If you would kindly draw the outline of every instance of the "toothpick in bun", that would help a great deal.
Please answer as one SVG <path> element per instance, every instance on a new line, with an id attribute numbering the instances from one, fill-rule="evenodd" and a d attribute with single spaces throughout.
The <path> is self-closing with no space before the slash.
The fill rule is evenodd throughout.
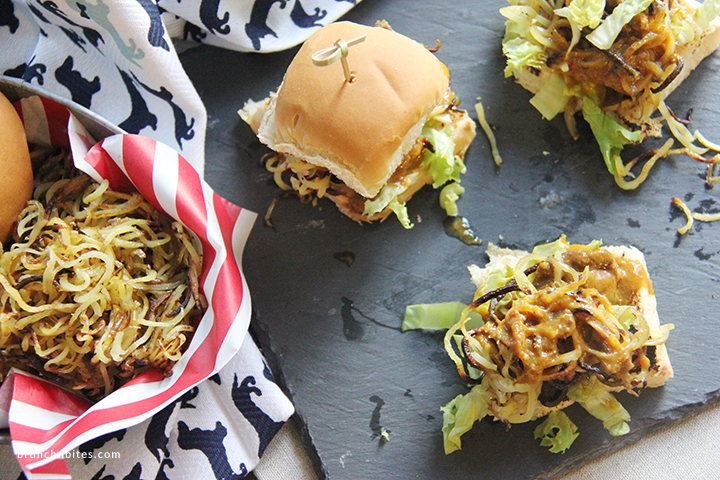
<path id="1" fill-rule="evenodd" d="M 359 222 L 383 221 L 393 210 L 406 228 L 412 227 L 404 204 L 423 186 L 430 183 L 436 188 L 450 181 L 458 181 L 465 168 L 463 157 L 475 134 L 475 125 L 466 112 L 458 108 L 459 102 L 450 88 L 449 71 L 430 50 L 413 40 L 393 31 L 384 23 L 371 27 L 348 22 L 337 22 L 321 28 L 304 43 L 290 65 L 278 90 L 261 102 L 249 101 L 239 113 L 257 134 L 260 140 L 275 152 L 266 165 L 275 175 L 276 182 L 286 190 L 295 192 L 307 202 L 326 197 L 333 201 L 342 213 Z M 312 58 L 322 51 L 333 53 L 336 48 L 343 61 L 319 67 Z M 338 40 L 346 42 L 357 41 L 342 54 Z"/>

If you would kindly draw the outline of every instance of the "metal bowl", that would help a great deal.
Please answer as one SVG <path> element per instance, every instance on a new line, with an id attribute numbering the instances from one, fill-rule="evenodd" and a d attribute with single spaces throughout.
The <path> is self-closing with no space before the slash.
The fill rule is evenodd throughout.
<path id="1" fill-rule="evenodd" d="M 126 133 L 120 128 L 94 113 L 86 108 L 79 105 L 72 101 L 46 91 L 38 87 L 16 78 L 4 76 L 0 76 L 0 90 L 11 102 L 15 102 L 25 98 L 37 95 L 46 98 L 66 107 L 82 124 L 96 141 L 115 134 Z M 0 430 L 0 444 L 9 444 L 11 440 L 9 429 L 5 428 Z"/>
<path id="2" fill-rule="evenodd" d="M 36 95 L 46 98 L 64 106 L 73 113 L 93 137 L 97 140 L 99 140 L 111 135 L 122 133 L 126 133 L 120 128 L 86 108 L 72 101 L 49 92 L 41 88 L 19 79 L 0 75 L 0 91 L 7 96 L 10 101 L 15 102 L 21 99 Z"/>

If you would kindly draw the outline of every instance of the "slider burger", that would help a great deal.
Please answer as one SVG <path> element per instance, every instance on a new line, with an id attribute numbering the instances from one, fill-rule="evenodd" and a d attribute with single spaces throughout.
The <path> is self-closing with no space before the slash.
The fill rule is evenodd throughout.
<path id="1" fill-rule="evenodd" d="M 636 188 L 645 178 L 649 169 L 658 157 L 652 159 L 635 180 L 630 172 L 633 162 L 624 163 L 619 154 L 625 145 L 637 143 L 650 136 L 660 137 L 662 118 L 666 121 L 680 143 L 699 154 L 708 143 L 700 136 L 693 136 L 664 104 L 664 99 L 677 88 L 697 65 L 717 48 L 720 41 L 720 1 L 706 0 L 702 5 L 692 0 L 558 0 L 548 2 L 522 0 L 509 0 L 510 5 L 499 10 L 507 20 L 502 49 L 507 61 L 505 77 L 513 76 L 526 89 L 536 95 L 530 101 L 547 120 L 564 113 L 567 126 L 574 138 L 578 137 L 574 114 L 580 111 L 596 137 L 609 172 L 614 175 L 619 186 L 626 189 Z M 661 119 L 651 117 L 657 109 L 662 115 Z M 705 143 L 704 147 L 694 146 L 696 140 Z M 673 143 L 666 143 L 665 154 Z"/>
<path id="2" fill-rule="evenodd" d="M 672 325 L 660 325 L 655 298 L 642 253 L 634 247 L 604 246 L 598 240 L 586 245 L 571 245 L 564 236 L 556 241 L 536 246 L 531 252 L 501 248 L 491 244 L 488 248 L 489 263 L 483 268 L 471 264 L 469 271 L 477 289 L 473 301 L 462 310 L 459 321 L 451 319 L 445 338 L 445 348 L 461 376 L 472 388 L 468 393 L 459 395 L 444 407 L 443 433 L 446 454 L 461 448 L 461 436 L 472 428 L 475 421 L 487 416 L 509 424 L 526 422 L 548 416 L 535 430 L 535 436 L 555 453 L 566 450 L 577 436 L 575 426 L 561 410 L 573 403 L 578 403 L 603 423 L 611 435 L 623 435 L 629 431 L 630 416 L 612 393 L 623 391 L 637 396 L 645 387 L 659 387 L 672 377 L 673 373 L 665 343 Z"/>
<path id="3" fill-rule="evenodd" d="M 359 222 L 383 221 L 393 211 L 407 229 L 411 227 L 405 204 L 422 186 L 431 183 L 435 189 L 450 181 L 458 181 L 465 170 L 463 157 L 475 134 L 475 125 L 465 111 L 458 109 L 459 101 L 451 90 L 448 69 L 424 46 L 391 30 L 385 23 L 370 27 L 347 22 L 337 22 L 321 28 L 304 43 L 291 63 L 278 90 L 261 102 L 248 101 L 239 114 L 257 134 L 259 139 L 274 152 L 266 167 L 274 172 L 276 181 L 283 189 L 296 192 L 304 202 L 326 197 L 333 201 L 342 213 Z M 331 51 L 339 40 L 349 43 L 342 61 L 324 67 L 317 65 L 318 52 Z"/>

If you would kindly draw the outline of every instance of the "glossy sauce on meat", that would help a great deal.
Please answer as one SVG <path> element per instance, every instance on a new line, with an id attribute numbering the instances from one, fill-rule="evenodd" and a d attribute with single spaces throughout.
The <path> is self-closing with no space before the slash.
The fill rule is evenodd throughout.
<path id="1" fill-rule="evenodd" d="M 619 384 L 633 370 L 646 371 L 650 364 L 643 348 L 633 347 L 633 331 L 626 329 L 615 320 L 613 305 L 636 305 L 638 292 L 643 288 L 650 288 L 650 281 L 644 266 L 636 261 L 615 255 L 604 248 L 571 250 L 561 254 L 559 264 L 548 261 L 539 263 L 536 271 L 528 276 L 536 290 L 491 301 L 483 326 L 473 331 L 472 335 L 490 355 L 498 370 L 505 371 L 518 382 L 531 385 L 545 382 L 565 388 L 579 373 L 592 372 L 609 384 Z M 469 360 L 475 368 L 485 369 L 482 365 Z M 554 389 L 545 387 L 551 394 Z"/>

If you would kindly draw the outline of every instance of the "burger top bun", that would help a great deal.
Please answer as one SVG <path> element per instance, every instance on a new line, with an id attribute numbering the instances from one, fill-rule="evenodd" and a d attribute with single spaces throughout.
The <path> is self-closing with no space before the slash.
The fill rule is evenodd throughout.
<path id="1" fill-rule="evenodd" d="M 371 27 L 348 22 L 338 22 L 320 29 L 306 41 L 290 65 L 276 96 L 272 100 L 259 128 L 258 137 L 274 151 L 289 154 L 328 169 L 355 191 L 368 198 L 374 197 L 398 166 L 419 135 L 427 115 L 441 102 L 449 87 L 447 68 L 426 48 L 412 39 L 382 27 Z M 341 61 L 325 67 L 313 65 L 312 54 L 332 46 L 339 38 L 348 41 L 366 34 L 365 40 L 349 48 L 347 60 L 354 77 L 351 83 L 346 82 Z"/>
<path id="2" fill-rule="evenodd" d="M 33 175 L 31 161 L 24 127 L 22 122 L 11 102 L 0 92 L 0 241 L 4 242 L 9 238 L 13 225 L 21 211 L 25 208 L 27 201 L 31 198 L 33 190 Z"/>

